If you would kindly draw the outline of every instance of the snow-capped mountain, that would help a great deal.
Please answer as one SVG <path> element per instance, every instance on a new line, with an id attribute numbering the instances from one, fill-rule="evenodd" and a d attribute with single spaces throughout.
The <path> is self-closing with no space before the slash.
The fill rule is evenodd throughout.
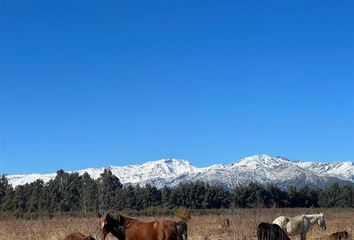
<path id="1" fill-rule="evenodd" d="M 336 182 L 341 184 L 350 183 L 354 183 L 354 169 L 353 162 L 321 163 L 314 162 L 292 161 L 282 157 L 274 157 L 263 154 L 244 158 L 231 164 L 218 164 L 203 168 L 199 168 L 192 165 L 187 160 L 175 159 L 163 159 L 155 161 L 150 161 L 140 165 L 116 166 L 107 167 L 120 179 L 123 184 L 138 184 L 143 185 L 149 183 L 159 188 L 165 186 L 174 186 L 182 182 L 199 180 L 213 184 L 221 185 L 226 188 L 230 188 L 251 182 L 257 182 L 263 184 L 274 183 L 282 187 L 290 185 L 300 187 L 305 185 L 323 187 L 331 183 Z M 20 185 L 32 182 L 38 179 L 42 179 L 45 183 L 56 177 L 56 173 L 50 174 L 27 174 L 11 175 L 7 176 L 10 183 L 14 186 Z M 89 168 L 73 172 L 81 174 L 87 172 L 92 178 L 97 179 L 105 168 Z"/>

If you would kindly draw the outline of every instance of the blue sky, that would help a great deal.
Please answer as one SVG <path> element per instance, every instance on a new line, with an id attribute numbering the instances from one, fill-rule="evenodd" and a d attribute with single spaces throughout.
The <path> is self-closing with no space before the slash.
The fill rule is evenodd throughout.
<path id="1" fill-rule="evenodd" d="M 127 1 L 30 1 L 5 0 L 1 2 L 0 75 L 0 173 L 52 172 L 62 168 L 67 170 L 112 165 L 124 165 L 171 157 L 189 159 L 196 167 L 217 163 L 229 163 L 249 155 L 264 153 L 302 160 L 325 161 L 354 160 L 354 1 Z"/>

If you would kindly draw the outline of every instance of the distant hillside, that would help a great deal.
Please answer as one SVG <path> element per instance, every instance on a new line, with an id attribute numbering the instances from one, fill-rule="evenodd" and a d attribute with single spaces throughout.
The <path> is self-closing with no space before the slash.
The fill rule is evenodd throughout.
<path id="1" fill-rule="evenodd" d="M 116 166 L 110 166 L 108 167 L 120 180 L 124 184 L 138 184 L 143 185 L 149 183 L 159 188 L 166 186 L 174 186 L 181 182 L 200 180 L 212 184 L 220 185 L 228 189 L 251 182 L 255 182 L 261 184 L 274 183 L 282 187 L 286 187 L 290 185 L 297 187 L 301 187 L 306 185 L 312 187 L 324 187 L 332 183 L 336 182 L 341 185 L 350 182 L 354 183 L 354 169 L 353 162 L 322 163 L 314 162 L 292 161 L 282 157 L 275 157 L 264 155 L 256 155 L 244 158 L 231 164 L 219 164 L 201 168 L 196 167 L 190 164 L 187 160 L 175 159 L 163 159 L 155 161 L 150 161 L 140 165 Z M 30 174 L 8 175 L 9 183 L 14 186 L 21 185 L 35 181 L 37 179 L 42 179 L 45 183 L 56 177 L 56 173 L 48 174 Z M 75 171 L 81 174 L 86 172 L 94 179 L 98 178 L 105 168 L 91 168 Z"/>

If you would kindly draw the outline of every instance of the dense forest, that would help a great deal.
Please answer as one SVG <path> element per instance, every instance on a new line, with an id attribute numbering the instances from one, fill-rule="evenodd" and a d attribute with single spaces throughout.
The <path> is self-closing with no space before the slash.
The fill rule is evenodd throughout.
<path id="1" fill-rule="evenodd" d="M 324 207 L 328 208 L 335 207 L 354 207 L 354 184 L 341 187 L 336 183 L 324 189 L 314 189 L 307 187 L 298 189 L 293 187 L 283 190 L 274 185 L 263 186 L 252 182 L 246 186 L 237 187 L 229 191 L 220 186 L 216 186 L 201 182 L 186 182 L 174 187 L 166 187 L 159 189 L 150 185 L 140 186 L 122 185 L 119 179 L 108 170 L 104 171 L 98 179 L 94 180 L 86 173 L 81 176 L 77 173 L 69 173 L 59 170 L 55 178 L 46 183 L 40 180 L 13 188 L 8 182 L 6 176 L 2 175 L 0 179 L 0 216 L 28 217 L 45 216 L 53 216 L 61 214 L 91 215 L 99 212 L 111 211 L 115 212 L 123 210 L 145 211 L 149 210 L 153 214 L 158 214 L 166 210 L 182 207 L 193 209 L 245 208 L 272 207 Z"/>

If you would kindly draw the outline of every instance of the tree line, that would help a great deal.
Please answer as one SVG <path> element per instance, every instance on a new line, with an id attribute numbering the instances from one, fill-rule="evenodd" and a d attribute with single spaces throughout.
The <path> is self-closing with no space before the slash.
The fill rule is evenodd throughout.
<path id="1" fill-rule="evenodd" d="M 230 190 L 226 190 L 222 187 L 208 184 L 200 181 L 182 183 L 174 187 L 164 187 L 160 189 L 148 184 L 144 186 L 136 185 L 127 185 L 123 186 L 119 179 L 107 168 L 96 181 L 87 174 L 69 173 L 59 170 L 55 178 L 46 183 L 40 180 L 13 188 L 9 183 L 5 175 L 0 177 L 0 215 L 5 216 L 14 216 L 18 217 L 31 216 L 53 216 L 58 214 L 73 213 L 80 215 L 91 215 L 99 211 L 103 212 L 108 211 L 114 212 L 128 209 L 138 211 L 149 209 L 156 211 L 163 209 L 175 209 L 181 207 L 193 209 L 247 208 L 296 207 L 322 207 L 329 208 L 333 207 L 354 208 L 354 185 L 350 184 L 342 187 L 337 184 L 330 185 L 326 189 L 303 187 L 298 189 L 290 186 L 285 190 L 271 184 L 265 186 L 255 183 L 250 183 L 244 186 L 239 186 Z"/>

